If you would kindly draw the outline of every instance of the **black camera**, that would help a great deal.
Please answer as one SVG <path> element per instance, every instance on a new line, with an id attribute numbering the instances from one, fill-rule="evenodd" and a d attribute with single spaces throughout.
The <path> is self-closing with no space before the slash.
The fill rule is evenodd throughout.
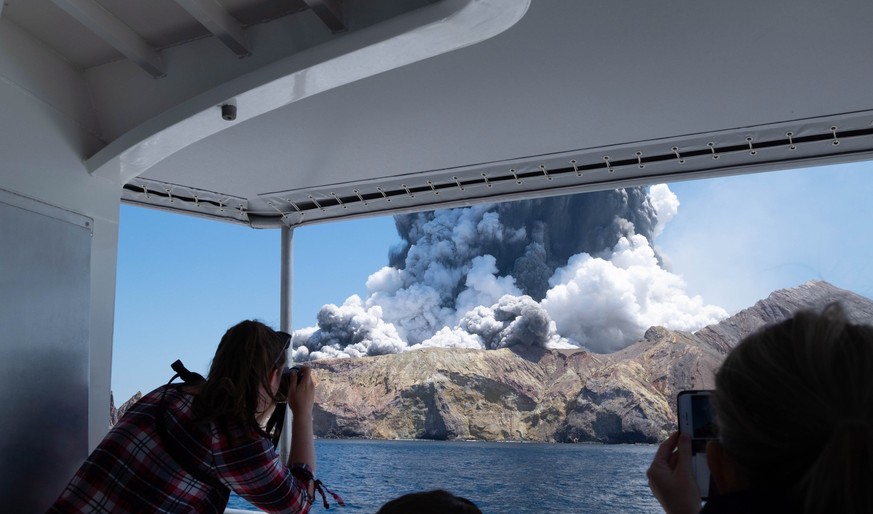
<path id="1" fill-rule="evenodd" d="M 283 370 L 281 375 L 280 384 L 277 393 L 277 402 L 282 403 L 287 401 L 286 395 L 292 379 L 296 379 L 298 385 L 302 379 L 301 369 L 298 365 L 293 367 L 288 367 Z"/>
<path id="2" fill-rule="evenodd" d="M 283 404 L 287 403 L 287 393 L 291 380 L 296 380 L 298 385 L 302 379 L 301 368 L 297 366 L 292 367 L 287 367 L 282 371 L 278 390 L 276 391 L 275 400 L 278 404 Z M 286 407 L 283 405 L 274 409 L 264 428 L 276 448 L 278 444 L 280 438 L 284 422 Z"/>

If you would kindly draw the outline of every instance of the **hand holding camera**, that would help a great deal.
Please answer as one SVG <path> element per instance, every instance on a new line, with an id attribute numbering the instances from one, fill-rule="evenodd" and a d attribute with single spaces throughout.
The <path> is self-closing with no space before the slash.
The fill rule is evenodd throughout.
<path id="1" fill-rule="evenodd" d="M 307 411 L 311 412 L 314 399 L 315 387 L 316 383 L 314 374 L 310 367 L 302 367 L 294 366 L 284 370 L 282 374 L 279 389 L 280 392 L 287 392 L 285 397 L 288 404 L 291 409 L 295 414 Z"/>

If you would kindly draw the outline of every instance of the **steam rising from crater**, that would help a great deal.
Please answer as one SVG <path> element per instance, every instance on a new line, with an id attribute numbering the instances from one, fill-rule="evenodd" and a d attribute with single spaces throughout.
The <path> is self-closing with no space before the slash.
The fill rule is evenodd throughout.
<path id="1" fill-rule="evenodd" d="M 644 188 L 632 188 L 394 216 L 402 244 L 389 253 L 389 265 L 373 273 L 367 281 L 367 299 L 351 296 L 340 306 L 326 304 L 318 314 L 318 326 L 296 331 L 294 338 L 294 360 L 387 354 L 429 346 L 493 349 L 518 345 L 546 347 L 584 347 L 596 352 L 612 352 L 637 341 L 652 324 L 692 331 L 728 316 L 720 307 L 705 305 L 699 296 L 687 296 L 682 278 L 664 269 L 652 242 L 678 210 L 678 200 L 665 184 Z"/>

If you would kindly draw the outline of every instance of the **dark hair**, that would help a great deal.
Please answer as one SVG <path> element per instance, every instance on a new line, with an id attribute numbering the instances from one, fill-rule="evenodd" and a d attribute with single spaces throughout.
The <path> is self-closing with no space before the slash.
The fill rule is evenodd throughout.
<path id="1" fill-rule="evenodd" d="M 199 423 L 219 422 L 224 423 L 239 423 L 244 427 L 250 427 L 254 431 L 261 390 L 271 391 L 270 375 L 274 368 L 283 369 L 287 361 L 283 337 L 266 325 L 257 321 L 244 321 L 227 330 L 220 342 L 213 358 L 206 382 L 201 387 L 194 403 L 195 417 Z"/>
<path id="2" fill-rule="evenodd" d="M 482 514 L 475 504 L 469 500 L 456 496 L 446 490 L 435 490 L 431 491 L 410 493 L 392 500 L 383 505 L 376 514 Z"/>
<path id="3" fill-rule="evenodd" d="M 833 303 L 821 313 L 801 312 L 781 323 L 767 327 L 743 340 L 727 357 L 717 374 L 713 400 L 723 446 L 734 459 L 752 487 L 780 490 L 806 514 L 831 512 L 850 513 L 873 512 L 873 411 L 873 327 L 849 324 L 841 307 Z"/>

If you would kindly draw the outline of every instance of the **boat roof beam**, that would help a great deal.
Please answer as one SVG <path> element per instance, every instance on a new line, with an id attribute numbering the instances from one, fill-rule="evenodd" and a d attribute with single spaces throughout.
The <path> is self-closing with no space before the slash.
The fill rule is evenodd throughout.
<path id="1" fill-rule="evenodd" d="M 241 58 L 251 54 L 244 30 L 233 16 L 228 13 L 216 0 L 176 0 L 174 1 L 214 35 L 226 46 Z"/>
<path id="2" fill-rule="evenodd" d="M 94 0 L 52 0 L 52 2 L 78 21 L 92 32 L 151 75 L 156 78 L 162 77 L 166 75 L 164 63 L 159 53 L 144 39 Z"/>
<path id="3" fill-rule="evenodd" d="M 249 225 L 256 228 L 291 227 L 334 220 L 471 205 L 477 203 L 556 195 L 691 179 L 869 159 L 873 152 L 873 111 L 724 131 L 600 148 L 590 148 L 441 170 L 415 170 L 374 181 L 350 181 L 305 189 L 270 192 L 247 198 L 166 183 L 138 176 L 123 186 L 122 200 L 127 203 L 186 212 L 205 217 Z"/>
<path id="4" fill-rule="evenodd" d="M 335 33 L 344 31 L 348 29 L 344 20 L 343 12 L 338 0 L 303 0 L 307 5 L 331 31 Z"/>

